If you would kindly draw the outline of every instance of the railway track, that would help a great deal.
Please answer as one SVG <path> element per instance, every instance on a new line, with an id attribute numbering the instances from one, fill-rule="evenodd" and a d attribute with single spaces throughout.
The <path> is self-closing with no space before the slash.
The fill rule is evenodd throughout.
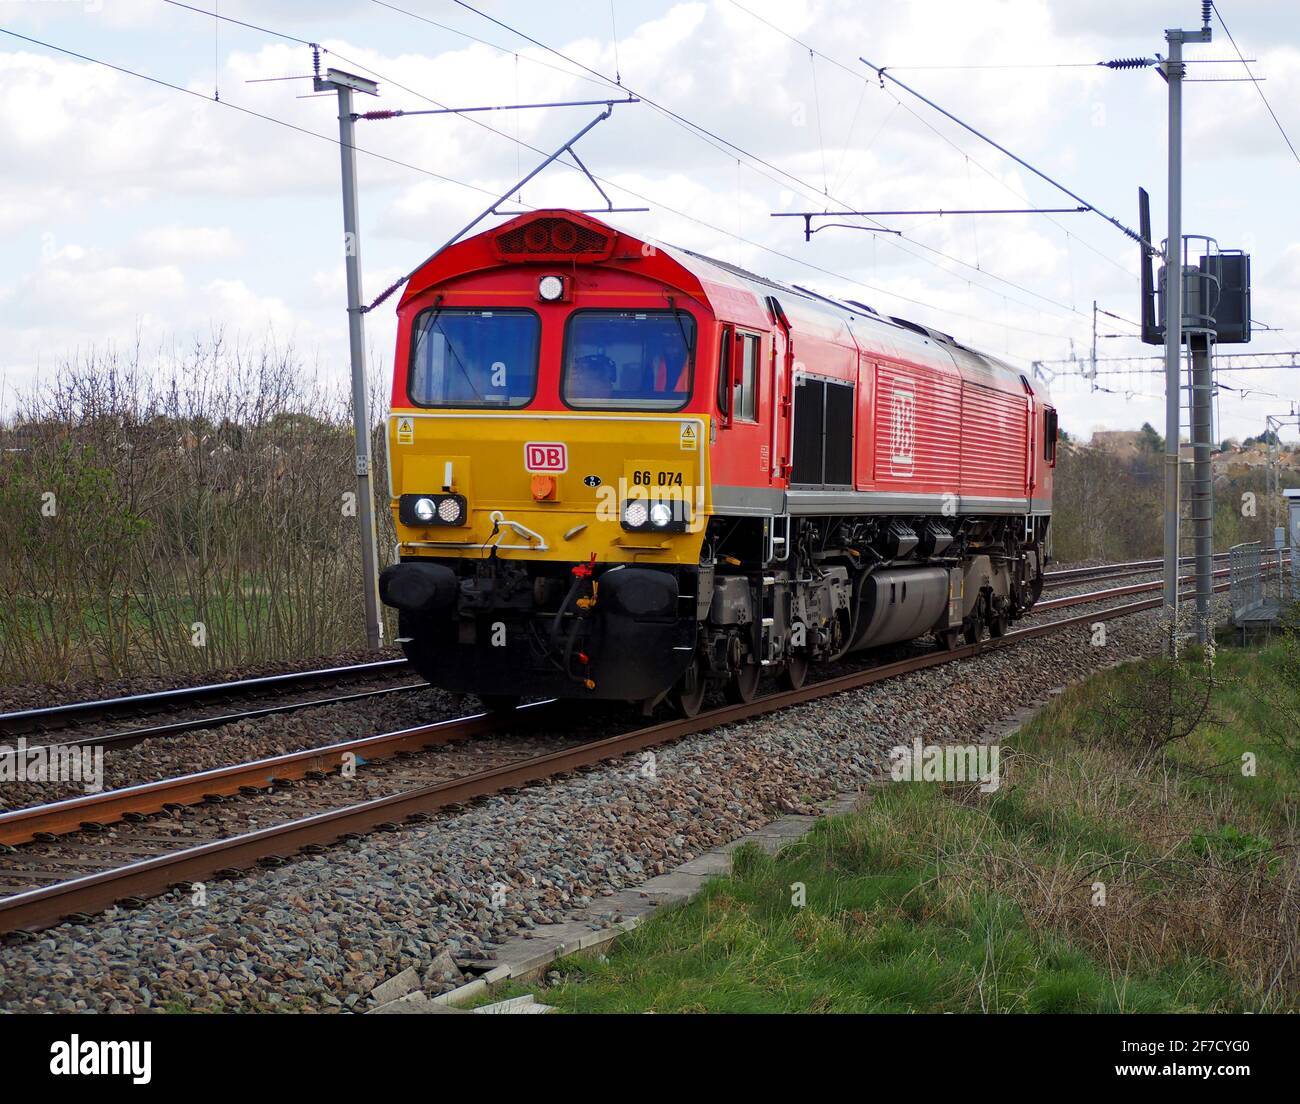
<path id="1" fill-rule="evenodd" d="M 1045 572 L 1044 590 L 1089 582 L 1135 575 L 1162 572 L 1164 560 L 1154 559 L 1054 570 Z M 1180 569 L 1194 566 L 1194 561 L 1189 557 L 1180 560 Z M 1227 559 L 1226 552 L 1213 555 L 1213 560 L 1217 563 Z"/>
<path id="2" fill-rule="evenodd" d="M 397 760 L 524 724 L 559 719 L 562 704 L 543 701 L 508 714 L 483 714 L 455 719 L 128 788 L 0 814 L 0 837 L 7 851 L 0 865 L 0 886 L 24 886 L 0 899 L 0 933 L 39 930 L 69 917 L 89 915 L 119 903 L 129 905 L 188 882 L 233 874 L 258 864 L 279 865 L 299 853 L 314 853 L 337 840 L 377 829 L 396 830 L 405 820 L 420 819 L 466 802 L 538 783 L 707 730 L 950 662 L 956 662 L 1071 628 L 1132 615 L 1161 605 L 1160 596 L 1035 625 L 950 651 L 938 650 L 810 683 L 798 690 L 768 694 L 748 703 L 718 707 L 688 719 L 677 719 L 520 758 L 339 806 L 332 790 L 318 802 L 293 801 L 281 807 L 289 818 L 265 827 L 250 825 L 259 817 L 244 817 L 245 830 L 236 830 L 177 849 L 175 829 L 164 822 L 160 832 L 153 817 L 179 814 L 185 807 L 202 804 L 220 807 L 228 797 L 315 789 L 351 764 Z M 1043 608 L 1093 603 L 1158 587 L 1156 583 L 1054 599 Z M 146 825 L 133 847 L 115 838 L 110 824 Z M 403 782 L 400 770 L 389 781 Z"/>
<path id="3" fill-rule="evenodd" d="M 404 657 L 363 663 L 171 689 L 104 699 L 61 703 L 45 707 L 0 713 L 0 738 L 56 731 L 89 722 L 148 716 L 195 704 L 230 701 L 249 695 L 296 692 L 327 684 L 389 677 L 409 671 L 409 663 Z M 285 704 L 279 711 L 310 707 L 314 702 Z M 205 722 L 197 719 L 194 727 L 215 723 L 210 719 Z"/>
<path id="4" fill-rule="evenodd" d="M 73 726 L 124 718 L 141 718 L 192 705 L 237 701 L 242 697 L 300 692 L 320 685 L 399 676 L 410 670 L 405 657 L 311 670 L 221 682 L 111 698 L 63 703 L 39 708 L 0 713 L 0 740 L 21 735 L 55 733 Z M 426 688 L 422 681 L 378 689 L 196 716 L 149 725 L 138 725 L 122 731 L 57 741 L 72 747 L 99 744 L 123 746 L 154 736 L 165 736 L 278 714 Z M 1043 589 L 1054 589 L 1157 571 L 1163 563 L 1158 559 L 1047 571 Z M 1227 559 L 1227 552 L 1214 555 L 1215 562 Z M 1040 602 L 1037 609 L 1051 608 L 1049 604 Z M 1191 557 L 1180 562 L 1191 565 Z M 1276 558 L 1264 565 L 1274 566 Z"/>
<path id="5" fill-rule="evenodd" d="M 1097 582 L 1159 572 L 1163 569 L 1163 560 L 1147 560 L 1086 567 L 1062 569 L 1045 573 L 1043 590 L 1056 589 L 1091 582 Z M 1275 551 L 1269 550 L 1263 554 L 1262 567 L 1267 572 L 1278 565 L 1278 557 Z M 1216 563 L 1226 562 L 1230 553 L 1216 553 L 1211 559 Z M 1180 560 L 1180 567 L 1192 566 L 1194 562 L 1190 557 Z M 1194 575 L 1180 576 L 1180 583 L 1194 582 Z M 1213 572 L 1215 577 L 1226 575 L 1226 568 Z M 1289 555 L 1290 548 L 1282 548 L 1283 555 Z"/>
<path id="6" fill-rule="evenodd" d="M 1154 591 L 1163 590 L 1163 580 L 1131 584 L 1102 591 L 1095 591 L 1038 601 L 1033 608 L 1034 613 L 1099 601 L 1107 599 Z M 1228 576 L 1228 569 L 1225 568 L 1212 572 L 1212 580 Z M 1180 577 L 1180 583 L 1191 582 L 1191 577 Z M 1215 590 L 1220 591 L 1227 587 L 1216 585 Z M 1091 578 L 1082 582 L 1093 582 Z"/>
<path id="7" fill-rule="evenodd" d="M 419 681 L 385 688 L 254 708 L 228 713 L 195 717 L 178 721 L 70 738 L 59 738 L 46 742 L 28 743 L 28 747 L 38 746 L 76 748 L 90 747 L 125 748 L 151 738 L 177 735 L 265 717 L 419 691 L 428 691 L 429 684 Z M 0 758 L 18 754 L 14 749 L 0 753 Z"/>

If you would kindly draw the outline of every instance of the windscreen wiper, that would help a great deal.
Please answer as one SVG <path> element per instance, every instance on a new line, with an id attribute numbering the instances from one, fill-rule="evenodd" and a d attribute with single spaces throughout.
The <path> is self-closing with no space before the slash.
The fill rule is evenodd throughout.
<path id="1" fill-rule="evenodd" d="M 687 359 L 681 370 L 685 371 L 693 363 L 694 355 L 694 330 L 689 338 L 681 316 L 682 312 L 676 307 L 673 296 L 667 296 L 668 303 L 678 327 L 688 354 Z"/>
<path id="2" fill-rule="evenodd" d="M 462 359 L 456 350 L 449 334 L 438 325 L 438 331 L 444 338 L 447 349 L 476 399 L 483 401 L 484 397 L 475 385 Z M 436 300 L 431 317 L 425 325 L 425 332 L 429 332 L 432 327 L 436 326 L 443 309 L 442 304 L 444 298 L 440 295 Z"/>

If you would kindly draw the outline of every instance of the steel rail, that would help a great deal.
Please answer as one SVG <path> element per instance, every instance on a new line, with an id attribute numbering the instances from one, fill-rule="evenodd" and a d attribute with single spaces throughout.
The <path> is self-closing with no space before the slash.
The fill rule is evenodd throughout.
<path id="1" fill-rule="evenodd" d="M 1044 572 L 1044 578 L 1049 581 L 1064 578 L 1068 576 L 1082 576 L 1095 573 L 1115 571 L 1119 572 L 1127 569 L 1144 570 L 1159 570 L 1163 565 L 1163 560 L 1159 559 L 1130 561 L 1074 568 L 1065 568 Z M 1193 566 L 1195 560 L 1191 557 L 1182 557 L 1179 565 Z M 1229 554 L 1227 552 L 1215 554 L 1214 559 L 1226 559 Z"/>
<path id="2" fill-rule="evenodd" d="M 1120 618 L 1160 606 L 1162 599 L 1158 597 L 1022 629 L 948 651 L 939 651 L 809 684 L 804 687 L 701 713 L 696 718 L 678 719 L 473 774 L 265 828 L 0 899 L 0 933 L 47 927 L 65 918 L 103 910 L 121 902 L 132 904 L 176 885 L 246 869 L 260 862 L 279 862 L 302 850 L 314 851 L 345 836 L 390 826 L 510 789 L 531 785 L 688 736 L 935 666 L 974 657 L 1074 627 Z"/>
<path id="3" fill-rule="evenodd" d="M 166 779 L 0 813 L 0 843 L 11 846 L 106 825 L 131 817 L 153 814 L 174 806 L 194 805 L 252 790 L 267 790 L 282 782 L 304 778 L 313 772 L 330 773 L 340 770 L 346 754 L 356 755 L 356 761 L 387 758 L 397 754 L 463 740 L 500 729 L 508 721 L 532 721 L 554 712 L 555 700 L 551 699 L 521 707 L 510 713 L 485 713 L 456 718 Z"/>
<path id="4" fill-rule="evenodd" d="M 1030 613 L 1101 601 L 1114 597 L 1120 597 L 1160 589 L 1164 586 L 1162 581 L 1131 584 L 1102 591 L 1096 591 L 1040 601 L 1031 608 Z M 1224 568 L 1212 573 L 1213 577 L 1222 577 L 1228 575 L 1228 569 Z M 1193 576 L 1181 576 L 1180 583 L 1193 582 Z M 1194 591 L 1188 590 L 1183 593 L 1190 595 Z"/>
<path id="5" fill-rule="evenodd" d="M 405 657 L 350 665 L 178 688 L 119 697 L 67 703 L 0 714 L 0 733 L 15 735 L 90 717 L 115 715 L 141 709 L 156 711 L 172 704 L 219 699 L 253 691 L 308 686 L 334 679 L 348 679 L 384 674 L 410 666 Z"/>
<path id="6" fill-rule="evenodd" d="M 216 727 L 241 721 L 346 703 L 399 693 L 431 689 L 428 683 L 420 682 L 379 689 L 265 707 L 138 728 L 127 729 L 114 733 L 53 741 L 47 744 L 29 745 L 28 750 L 38 747 L 51 749 L 108 746 L 119 748 L 131 746 L 148 739 Z M 0 759 L 15 757 L 19 754 L 17 750 L 0 745 Z"/>
<path id="7" fill-rule="evenodd" d="M 1108 570 L 1064 578 L 1051 578 L 1045 579 L 1044 590 L 1055 589 L 1082 584 L 1122 578 L 1137 575 L 1151 574 L 1157 572 L 1159 568 L 1149 567 L 1147 568 L 1135 568 L 1119 571 Z M 1190 576 L 1182 576 L 1183 579 L 1193 578 Z"/>
<path id="8" fill-rule="evenodd" d="M 1154 573 L 1161 565 L 1157 562 L 1148 566 L 1124 564 L 1117 564 L 1045 573 L 1044 589 L 1053 589 L 1090 582 L 1094 582 L 1134 575 Z M 1261 566 L 1270 570 L 1278 566 L 1279 560 L 1276 549 L 1268 549 L 1263 554 Z M 1228 552 L 1213 555 L 1213 560 L 1222 561 L 1227 559 Z M 1194 575 L 1180 576 L 1180 582 L 1192 581 Z M 1283 557 L 1289 555 L 1289 548 L 1283 548 Z M 1191 560 L 1183 561 L 1186 566 L 1191 566 Z M 1215 573 L 1222 576 L 1223 570 Z"/>

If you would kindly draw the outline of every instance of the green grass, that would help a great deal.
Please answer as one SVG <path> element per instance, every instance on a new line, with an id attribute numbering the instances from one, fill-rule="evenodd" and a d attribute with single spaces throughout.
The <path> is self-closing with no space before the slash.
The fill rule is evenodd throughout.
<path id="1" fill-rule="evenodd" d="M 1260 1011 L 1297 1008 L 1296 970 L 1274 969 L 1296 946 L 1295 756 L 1267 736 L 1279 707 L 1300 710 L 1300 681 L 1289 677 L 1295 643 L 1262 651 L 1220 650 L 1211 718 L 1155 759 L 1127 743 L 1117 716 L 1149 698 L 1158 664 L 1133 664 L 1105 673 L 1059 697 L 1004 749 L 1004 786 L 992 796 L 962 785 L 888 784 L 859 812 L 825 821 L 774 859 L 751 847 L 738 851 L 731 876 L 713 880 L 695 901 L 656 917 L 618 942 L 606 959 L 574 957 L 556 965 L 563 979 L 537 996 L 566 1012 L 1103 1012 Z M 1259 758 L 1256 777 L 1243 777 L 1238 764 L 1244 750 Z M 1106 904 L 1095 905 L 1095 882 L 1106 883 Z M 797 882 L 805 888 L 802 908 L 791 902 Z"/>

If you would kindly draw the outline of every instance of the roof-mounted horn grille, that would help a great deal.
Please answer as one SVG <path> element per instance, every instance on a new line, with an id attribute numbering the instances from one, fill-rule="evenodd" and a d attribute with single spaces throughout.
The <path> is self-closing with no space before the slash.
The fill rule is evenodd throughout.
<path id="1" fill-rule="evenodd" d="M 503 231 L 495 236 L 496 251 L 502 258 L 524 261 L 552 261 L 576 258 L 599 260 L 608 258 L 613 253 L 614 235 L 603 233 L 593 227 L 560 217 L 540 217 Z"/>

